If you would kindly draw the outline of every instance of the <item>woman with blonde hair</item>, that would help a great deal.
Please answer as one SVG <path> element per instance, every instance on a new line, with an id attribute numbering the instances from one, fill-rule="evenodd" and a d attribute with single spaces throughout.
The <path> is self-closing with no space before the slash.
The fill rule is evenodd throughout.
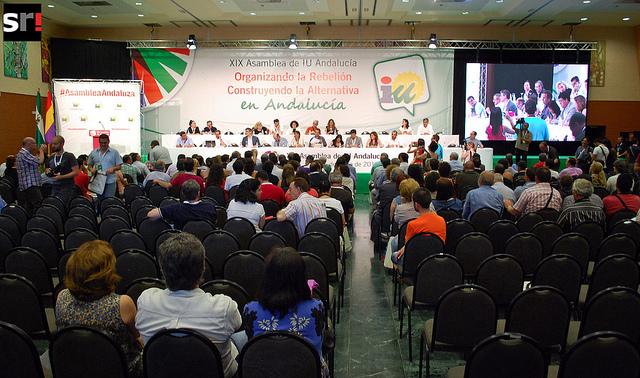
<path id="1" fill-rule="evenodd" d="M 591 175 L 593 187 L 606 187 L 606 181 L 607 181 L 603 166 L 601 163 L 596 161 L 592 163 L 589 172 Z"/>
<path id="2" fill-rule="evenodd" d="M 410 220 L 417 218 L 419 215 L 415 209 L 412 199 L 413 193 L 420 188 L 419 182 L 411 178 L 406 178 L 400 182 L 399 189 L 400 195 L 393 200 L 391 204 L 390 213 L 392 218 L 391 220 L 397 224 L 398 229 L 405 223 Z M 390 238 L 388 243 L 384 261 L 384 266 L 390 269 L 394 267 L 391 258 L 392 254 L 398 250 L 398 237 L 396 236 Z"/>
<path id="3" fill-rule="evenodd" d="M 139 334 L 135 326 L 136 307 L 132 299 L 126 295 L 119 295 L 115 293 L 116 285 L 121 278 L 116 272 L 115 268 L 116 258 L 110 245 L 106 241 L 97 240 L 83 243 L 70 257 L 66 265 L 66 271 L 64 282 L 66 289 L 62 290 L 58 296 L 55 309 L 57 329 L 73 326 L 84 326 L 98 329 L 108 334 L 122 349 L 128 365 L 130 377 L 142 377 L 142 361 L 141 357 L 142 347 Z"/>

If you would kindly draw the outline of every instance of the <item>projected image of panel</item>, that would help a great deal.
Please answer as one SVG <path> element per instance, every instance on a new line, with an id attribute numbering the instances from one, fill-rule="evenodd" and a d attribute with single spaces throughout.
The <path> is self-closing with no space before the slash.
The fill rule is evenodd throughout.
<path id="1" fill-rule="evenodd" d="M 516 139 L 516 133 L 525 122 L 531 131 L 533 140 L 566 141 L 580 140 L 584 135 L 587 110 L 587 92 L 588 64 L 502 64 L 470 63 L 467 66 L 466 81 L 466 97 L 458 101 L 466 101 L 465 130 L 466 137 L 474 130 L 479 140 L 512 141 Z"/>

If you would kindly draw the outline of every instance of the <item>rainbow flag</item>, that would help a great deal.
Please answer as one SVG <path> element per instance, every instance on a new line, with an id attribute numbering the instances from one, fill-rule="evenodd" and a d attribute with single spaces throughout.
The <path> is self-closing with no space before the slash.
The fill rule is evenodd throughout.
<path id="1" fill-rule="evenodd" d="M 46 104 L 45 109 L 45 120 L 44 124 L 45 138 L 46 143 L 50 144 L 57 133 L 56 129 L 53 104 L 51 92 L 48 91 Z"/>

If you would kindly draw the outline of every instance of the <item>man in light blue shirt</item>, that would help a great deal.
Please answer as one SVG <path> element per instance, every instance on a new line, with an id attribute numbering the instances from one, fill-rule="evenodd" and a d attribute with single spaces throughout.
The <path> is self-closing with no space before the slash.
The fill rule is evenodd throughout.
<path id="1" fill-rule="evenodd" d="M 99 138 L 99 148 L 91 152 L 88 158 L 88 165 L 92 175 L 101 174 L 106 175 L 106 179 L 104 189 L 102 194 L 98 195 L 98 199 L 101 200 L 104 198 L 115 196 L 116 188 L 116 178 L 115 171 L 120 170 L 123 162 L 120 153 L 116 150 L 109 147 L 110 140 L 108 135 L 102 134 Z"/>
<path id="2" fill-rule="evenodd" d="M 527 189 L 534 186 L 535 184 L 535 169 L 531 168 L 527 168 L 525 172 L 525 179 L 526 181 L 524 185 L 516 187 L 514 191 L 515 200 L 517 201 L 522 193 Z"/>
<path id="3" fill-rule="evenodd" d="M 480 176 L 478 182 L 479 188 L 469 191 L 466 196 L 462 215 L 464 219 L 469 220 L 472 214 L 476 211 L 483 208 L 489 208 L 498 212 L 498 214 L 502 214 L 503 208 L 503 196 L 491 186 L 494 184 L 494 173 L 485 170 Z"/>
<path id="4" fill-rule="evenodd" d="M 525 122 L 529 125 L 528 130 L 531 134 L 532 138 L 530 139 L 533 141 L 547 141 L 549 138 L 549 134 L 548 127 L 546 122 L 544 118 L 535 117 L 536 108 L 537 104 L 534 100 L 528 100 L 525 104 L 525 112 L 527 113 L 527 117 L 524 118 L 524 122 Z"/>
<path id="5" fill-rule="evenodd" d="M 451 167 L 451 171 L 454 172 L 462 172 L 463 170 L 463 165 L 461 161 L 459 160 L 459 156 L 457 152 L 452 152 L 449 157 L 450 161 L 448 162 Z"/>

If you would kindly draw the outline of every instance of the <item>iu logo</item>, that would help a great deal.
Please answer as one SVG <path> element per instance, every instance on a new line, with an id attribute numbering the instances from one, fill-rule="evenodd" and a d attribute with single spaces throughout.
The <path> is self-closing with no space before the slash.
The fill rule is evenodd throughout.
<path id="1" fill-rule="evenodd" d="M 374 66 L 374 74 L 378 91 L 378 99 L 381 108 L 388 111 L 400 108 L 405 108 L 412 116 L 415 112 L 415 105 L 427 102 L 429 98 L 429 89 L 427 83 L 427 75 L 424 60 L 420 55 L 415 54 L 398 58 L 377 62 Z"/>
<path id="2" fill-rule="evenodd" d="M 4 41 L 41 41 L 42 21 L 41 4 L 5 4 L 3 10 L 3 31 Z"/>

